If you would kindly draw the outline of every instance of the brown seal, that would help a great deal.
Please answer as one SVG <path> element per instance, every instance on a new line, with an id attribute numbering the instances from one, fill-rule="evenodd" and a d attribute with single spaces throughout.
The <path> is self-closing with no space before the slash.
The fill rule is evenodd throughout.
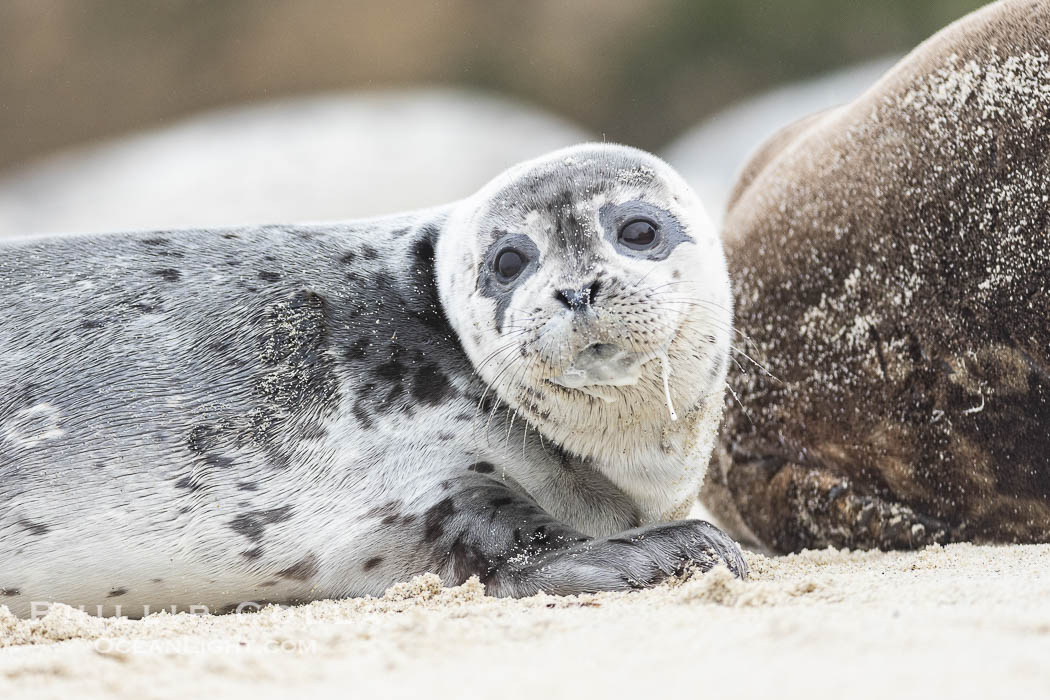
<path id="1" fill-rule="evenodd" d="M 767 373 L 748 363 L 729 380 L 740 402 L 731 399 L 720 459 L 705 490 L 704 501 L 738 531 L 779 552 L 818 547 L 909 548 L 947 541 L 1042 542 L 1050 538 L 1050 2 L 1045 0 L 1007 0 L 973 13 L 923 43 L 857 101 L 792 124 L 759 150 L 741 176 L 730 201 L 724 229 L 740 331 Z"/>

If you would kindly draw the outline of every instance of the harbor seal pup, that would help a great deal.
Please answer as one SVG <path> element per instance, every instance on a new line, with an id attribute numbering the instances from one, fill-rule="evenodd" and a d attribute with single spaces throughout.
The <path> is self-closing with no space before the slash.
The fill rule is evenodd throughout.
<path id="1" fill-rule="evenodd" d="M 952 25 L 919 47 L 857 101 L 793 124 L 759 151 L 738 181 L 723 231 L 735 289 L 737 327 L 753 341 L 754 356 L 770 373 L 753 366 L 730 380 L 742 405 L 730 405 L 725 441 L 703 497 L 731 530 L 782 552 L 821 547 L 910 548 L 951 541 L 1042 542 L 1050 540 L 1050 39 L 1050 2 L 1015 0 L 991 5 Z"/>
<path id="2" fill-rule="evenodd" d="M 477 574 L 492 595 L 565 594 L 644 587 L 692 566 L 705 570 L 721 562 L 741 576 L 747 569 L 734 542 L 701 520 L 672 522 L 696 497 L 721 415 L 731 320 L 728 279 L 721 246 L 694 194 L 666 164 L 649 154 L 622 146 L 584 144 L 514 167 L 462 202 L 425 212 L 344 224 L 177 231 L 3 241 L 0 437 L 0 590 L 15 614 L 33 614 L 36 601 L 59 601 L 104 614 L 140 615 L 158 607 L 236 609 L 242 602 L 288 602 L 381 593 L 392 583 L 431 570 L 453 585 Z"/>

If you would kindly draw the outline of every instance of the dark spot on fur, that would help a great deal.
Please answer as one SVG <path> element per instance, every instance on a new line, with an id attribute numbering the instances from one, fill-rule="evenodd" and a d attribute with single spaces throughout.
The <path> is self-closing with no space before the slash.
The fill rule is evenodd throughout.
<path id="1" fill-rule="evenodd" d="M 411 253 L 412 259 L 411 273 L 414 283 L 411 314 L 426 327 L 458 342 L 458 337 L 454 334 L 441 306 L 437 301 L 438 295 L 435 276 L 434 245 L 436 238 L 436 228 L 429 227 L 424 230 L 424 236 L 414 242 Z"/>
<path id="2" fill-rule="evenodd" d="M 32 535 L 37 536 L 41 536 L 46 534 L 50 531 L 50 527 L 41 523 L 34 522 L 23 518 L 18 521 L 19 525 Z"/>
<path id="3" fill-rule="evenodd" d="M 112 590 L 107 594 L 106 598 L 113 598 L 122 596 L 129 592 L 127 588 L 117 588 Z"/>
<path id="4" fill-rule="evenodd" d="M 479 461 L 469 467 L 469 470 L 482 474 L 489 474 L 494 472 L 495 468 L 491 463 L 484 461 Z"/>
<path id="5" fill-rule="evenodd" d="M 239 237 L 237 234 L 233 233 L 226 233 L 221 236 L 225 239 L 238 239 Z"/>
<path id="6" fill-rule="evenodd" d="M 252 409 L 247 415 L 247 425 L 244 425 L 244 420 L 240 419 L 235 430 L 236 439 L 239 443 L 246 440 L 259 444 L 266 442 L 274 425 L 279 417 L 279 411 L 275 406 L 266 405 Z"/>
<path id="7" fill-rule="evenodd" d="M 266 282 L 276 282 L 280 280 L 281 276 L 279 273 L 270 271 L 260 271 L 258 274 L 258 278 Z"/>
<path id="8" fill-rule="evenodd" d="M 163 583 L 163 579 L 159 578 L 151 578 L 150 581 L 151 583 L 158 584 Z"/>
<path id="9" fill-rule="evenodd" d="M 237 488 L 242 491 L 253 492 L 258 491 L 259 488 L 257 484 L 253 482 L 242 481 L 237 483 Z"/>
<path id="10" fill-rule="evenodd" d="M 363 429 L 368 430 L 374 427 L 374 423 L 370 414 L 365 405 L 363 396 L 356 400 L 351 410 L 354 416 L 358 421 Z"/>
<path id="11" fill-rule="evenodd" d="M 283 506 L 277 508 L 253 511 L 236 516 L 231 522 L 230 529 L 251 540 L 257 542 L 262 538 L 266 525 L 287 521 L 291 516 L 292 506 Z"/>
<path id="12" fill-rule="evenodd" d="M 406 526 L 415 521 L 416 516 L 411 514 L 406 514 L 401 511 L 404 506 L 403 501 L 395 500 L 391 500 L 381 505 L 373 507 L 366 512 L 364 517 L 381 517 L 380 524 L 389 525 L 399 524 Z"/>
<path id="13" fill-rule="evenodd" d="M 260 587 L 271 587 L 278 584 L 280 582 L 276 580 L 269 580 L 271 581 L 267 581 L 260 584 L 259 583 Z"/>
<path id="14" fill-rule="evenodd" d="M 403 502 L 399 500 L 390 500 L 371 508 L 365 512 L 364 517 L 377 517 L 399 513 L 403 506 Z"/>
<path id="15" fill-rule="evenodd" d="M 194 427 L 190 430 L 188 438 L 188 446 L 191 451 L 197 454 L 202 455 L 218 446 L 219 437 L 227 426 L 221 423 L 217 425 L 202 424 Z"/>
<path id="16" fill-rule="evenodd" d="M 306 581 L 315 576 L 319 568 L 318 558 L 313 554 L 306 555 L 306 557 L 287 568 L 277 572 L 278 576 L 298 581 Z"/>
<path id="17" fill-rule="evenodd" d="M 488 560 L 483 551 L 477 547 L 464 542 L 462 538 L 457 538 L 450 549 L 449 555 L 452 567 L 454 583 L 461 584 L 469 578 L 476 575 L 482 583 L 488 581 L 496 570 L 496 566 Z"/>
<path id="18" fill-rule="evenodd" d="M 325 351 L 329 340 L 329 306 L 324 297 L 307 290 L 300 290 L 289 301 L 276 304 L 269 310 L 266 332 L 262 336 L 261 353 L 264 362 L 272 368 L 259 385 L 257 390 L 277 409 L 323 408 L 329 410 L 334 407 L 337 394 L 337 382 L 330 359 Z"/>
<path id="19" fill-rule="evenodd" d="M 152 238 L 147 238 L 142 240 L 141 243 L 148 246 L 163 246 L 168 244 L 168 239 L 161 237 L 154 237 Z"/>
<path id="20" fill-rule="evenodd" d="M 372 246 L 365 245 L 367 246 L 363 246 L 361 252 L 364 259 L 369 260 L 374 260 L 378 258 L 378 251 Z"/>
<path id="21" fill-rule="evenodd" d="M 204 457 L 204 462 L 209 466 L 219 469 L 227 469 L 233 466 L 234 462 L 233 458 L 225 456 L 212 454 L 209 454 Z"/>
<path id="22" fill-rule="evenodd" d="M 21 593 L 20 589 L 14 588 L 0 588 L 0 596 L 8 597 L 12 597 L 20 595 Z"/>
<path id="23" fill-rule="evenodd" d="M 489 504 L 493 509 L 497 509 L 503 507 L 512 503 L 513 499 L 509 497 L 498 497 L 491 500 Z"/>
<path id="24" fill-rule="evenodd" d="M 392 386 L 386 397 L 385 402 L 388 404 L 393 402 L 404 394 L 404 387 L 399 383 Z"/>
<path id="25" fill-rule="evenodd" d="M 191 492 L 195 492 L 203 488 L 203 485 L 198 482 L 192 474 L 182 478 L 175 482 L 175 487 L 177 488 L 190 490 Z"/>
<path id="26" fill-rule="evenodd" d="M 154 274 L 169 282 L 177 282 L 181 277 L 181 273 L 175 269 L 169 268 L 155 270 Z"/>
<path id="27" fill-rule="evenodd" d="M 95 329 L 102 328 L 108 322 L 102 318 L 98 320 L 88 320 L 84 321 L 80 324 L 82 328 L 89 329 Z"/>
<path id="28" fill-rule="evenodd" d="M 445 532 L 444 528 L 446 521 L 454 515 L 456 511 L 452 498 L 449 497 L 442 500 L 427 510 L 424 516 L 424 541 L 429 543 L 437 540 Z"/>
<path id="29" fill-rule="evenodd" d="M 360 337 L 351 344 L 347 349 L 344 354 L 347 360 L 356 361 L 365 359 L 368 355 L 368 351 L 371 345 L 370 339 L 366 337 Z"/>
<path id="30" fill-rule="evenodd" d="M 367 572 L 373 569 L 383 562 L 383 558 L 378 556 L 370 558 L 363 563 L 362 569 Z"/>
<path id="31" fill-rule="evenodd" d="M 412 387 L 412 395 L 414 399 L 423 403 L 434 406 L 439 404 L 451 395 L 453 391 L 452 387 L 446 375 L 433 363 L 422 366 L 417 370 Z"/>
<path id="32" fill-rule="evenodd" d="M 263 551 L 262 547 L 254 547 L 254 548 L 241 552 L 241 556 L 249 560 L 253 560 L 258 558 L 261 556 Z"/>
<path id="33" fill-rule="evenodd" d="M 403 378 L 404 370 L 404 366 L 396 360 L 391 360 L 376 367 L 375 373 L 379 378 L 391 381 L 399 381 Z"/>
<path id="34" fill-rule="evenodd" d="M 352 264 L 356 257 L 356 253 L 348 251 L 341 256 L 340 261 L 345 264 Z"/>

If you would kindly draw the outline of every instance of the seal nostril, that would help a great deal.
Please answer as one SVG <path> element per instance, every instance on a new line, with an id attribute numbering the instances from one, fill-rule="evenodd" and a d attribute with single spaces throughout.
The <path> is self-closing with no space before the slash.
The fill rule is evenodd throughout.
<path id="1" fill-rule="evenodd" d="M 600 281 L 596 280 L 590 284 L 579 289 L 564 289 L 555 291 L 555 298 L 559 300 L 565 307 L 573 310 L 577 310 L 589 305 L 593 304 L 598 293 L 601 288 Z"/>
<path id="2" fill-rule="evenodd" d="M 593 305 L 597 298 L 599 292 L 602 287 L 600 281 L 596 278 L 590 286 L 589 291 L 589 303 Z"/>

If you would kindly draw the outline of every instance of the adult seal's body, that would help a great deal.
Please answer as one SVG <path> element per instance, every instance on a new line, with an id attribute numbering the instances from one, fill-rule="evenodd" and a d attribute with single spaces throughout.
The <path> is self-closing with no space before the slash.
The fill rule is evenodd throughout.
<path id="1" fill-rule="evenodd" d="M 743 173 L 729 208 L 724 236 L 735 288 L 737 323 L 771 374 L 756 369 L 732 378 L 743 407 L 731 406 L 724 448 L 704 498 L 742 533 L 784 552 L 809 547 L 907 548 L 958 540 L 1040 543 L 1050 536 L 1050 2 L 1018 0 L 994 4 L 956 23 L 918 48 L 856 102 L 793 124 L 762 149 Z"/>
<path id="2" fill-rule="evenodd" d="M 463 202 L 427 212 L 348 224 L 110 235 L 13 241 L 3 243 L 0 401 L 0 601 L 27 615 L 35 601 L 61 601 L 105 614 L 201 604 L 218 611 L 245 601 L 292 601 L 380 593 L 392 582 L 433 570 L 451 585 L 477 574 L 493 594 L 570 593 L 642 587 L 693 564 L 704 570 L 723 560 L 741 576 L 746 569 L 733 542 L 701 521 L 662 522 L 680 514 L 700 485 L 721 413 L 730 323 L 728 282 L 721 248 L 692 192 L 664 162 L 631 148 L 597 145 L 576 147 L 515 167 Z"/>

